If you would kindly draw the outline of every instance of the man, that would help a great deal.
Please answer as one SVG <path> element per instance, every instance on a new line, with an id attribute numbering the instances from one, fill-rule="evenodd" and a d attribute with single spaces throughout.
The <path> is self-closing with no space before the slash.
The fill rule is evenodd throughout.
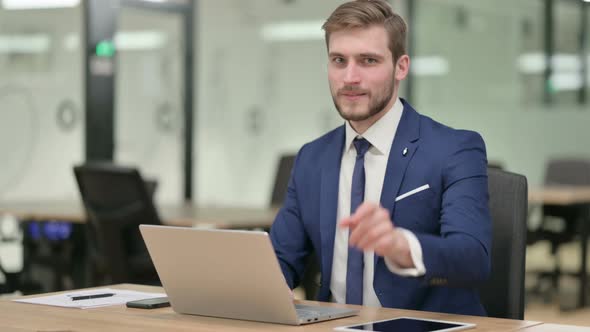
<path id="1" fill-rule="evenodd" d="M 346 3 L 337 8 L 324 24 L 329 61 L 328 78 L 335 106 L 346 124 L 303 146 L 297 156 L 289 183 L 286 200 L 272 227 L 270 236 L 288 285 L 293 289 L 300 282 L 308 255 L 314 250 L 320 262 L 321 281 L 318 299 L 324 301 L 465 314 L 485 315 L 476 287 L 488 277 L 490 269 L 491 223 L 488 209 L 487 164 L 484 141 L 477 133 L 452 129 L 419 114 L 404 100 L 398 98 L 399 83 L 408 75 L 410 60 L 405 51 L 406 24 L 384 0 L 359 0 Z"/>

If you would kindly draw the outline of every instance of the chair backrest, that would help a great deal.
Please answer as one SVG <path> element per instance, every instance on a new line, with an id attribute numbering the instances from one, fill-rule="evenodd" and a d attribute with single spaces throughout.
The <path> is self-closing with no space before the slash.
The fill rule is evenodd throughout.
<path id="1" fill-rule="evenodd" d="M 489 205 L 493 226 L 492 251 L 491 256 L 492 266 L 490 278 L 480 290 L 481 300 L 489 316 L 494 317 L 514 319 L 524 319 L 524 295 L 525 289 L 524 285 L 525 267 L 527 211 L 528 205 L 527 180 L 524 176 L 497 169 L 488 168 Z"/>
<path id="2" fill-rule="evenodd" d="M 551 185 L 570 185 L 575 186 L 586 185 L 590 185 L 590 160 L 579 158 L 556 158 L 548 161 L 545 177 L 545 183 Z"/>
<path id="3" fill-rule="evenodd" d="M 292 169 L 296 156 L 297 155 L 282 155 L 279 161 L 276 173 L 271 199 L 270 206 L 279 206 L 283 204 L 285 198 Z"/>
<path id="4" fill-rule="evenodd" d="M 153 203 L 150 185 L 145 183 L 137 169 L 104 163 L 92 163 L 74 167 L 74 171 L 87 215 L 87 247 L 90 261 L 94 266 L 90 268 L 96 272 L 101 280 L 93 283 L 141 282 L 141 276 L 138 280 L 134 275 L 143 273 L 137 269 L 155 271 L 152 264 L 138 228 L 139 224 L 161 224 L 159 216 Z"/>
<path id="5" fill-rule="evenodd" d="M 14 262 L 14 259 L 10 259 L 7 254 L 13 253 L 15 249 L 20 251 L 23 247 L 22 240 L 22 236 L 19 223 L 15 217 L 0 214 L 0 246 L 4 249 L 12 249 L 14 250 L 5 250 L 0 257 L 0 294 L 5 293 L 11 293 L 19 289 L 19 285 L 18 278 L 22 269 L 22 261 L 12 264 L 19 266 L 17 271 L 7 271 L 2 263 L 9 259 Z"/>
<path id="6" fill-rule="evenodd" d="M 587 186 L 590 185 L 590 160 L 581 158 L 555 158 L 548 161 L 546 169 L 545 180 L 545 184 L 552 185 Z M 542 204 L 543 216 L 551 216 L 563 219 L 565 227 L 562 232 L 552 232 L 561 236 L 552 238 L 555 245 L 552 250 L 556 250 L 557 244 L 571 241 L 577 232 L 576 228 L 578 224 L 567 221 L 574 220 L 579 213 L 580 206 L 564 206 L 560 205 Z"/>
<path id="7" fill-rule="evenodd" d="M 10 293 L 14 292 L 15 288 L 12 284 L 12 281 L 8 278 L 6 277 L 9 275 L 4 269 L 2 265 L 2 263 L 0 260 L 0 276 L 4 279 L 4 283 L 0 283 L 0 294 L 6 293 Z"/>
<path id="8" fill-rule="evenodd" d="M 488 160 L 488 168 L 502 169 L 503 171 L 504 167 L 504 166 L 502 162 L 497 160 Z"/>

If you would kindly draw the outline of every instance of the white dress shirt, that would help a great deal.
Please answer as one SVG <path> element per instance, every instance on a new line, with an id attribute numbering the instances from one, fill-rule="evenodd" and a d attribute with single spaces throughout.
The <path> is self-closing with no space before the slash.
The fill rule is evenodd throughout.
<path id="1" fill-rule="evenodd" d="M 350 215 L 352 175 L 356 158 L 356 150 L 352 142 L 357 137 L 362 137 L 371 143 L 371 147 L 364 156 L 365 180 L 365 201 L 379 203 L 385 175 L 390 150 L 403 110 L 403 105 L 398 98 L 392 108 L 380 119 L 375 123 L 361 136 L 346 121 L 346 131 L 345 144 L 340 168 L 337 216 L 332 270 L 330 287 L 333 301 L 344 304 L 346 300 L 346 281 L 349 232 L 347 228 L 340 228 L 339 224 L 342 219 Z M 422 256 L 422 250 L 418 240 L 411 231 L 399 228 L 409 242 L 411 255 L 415 268 L 403 269 L 387 259 L 385 261 L 388 268 L 392 273 L 405 276 L 423 276 L 425 272 Z M 374 251 L 364 251 L 363 305 L 372 306 L 382 306 L 373 287 L 374 265 Z"/>

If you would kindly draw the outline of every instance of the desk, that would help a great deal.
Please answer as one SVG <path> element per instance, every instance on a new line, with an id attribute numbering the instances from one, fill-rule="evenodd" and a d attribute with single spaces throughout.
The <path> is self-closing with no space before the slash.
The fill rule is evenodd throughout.
<path id="1" fill-rule="evenodd" d="M 553 324 L 547 324 L 543 323 L 545 324 L 540 324 L 528 327 L 523 329 L 522 332 L 586 332 L 590 331 L 590 328 L 586 327 L 569 325 Z"/>
<path id="2" fill-rule="evenodd" d="M 164 224 L 178 226 L 197 226 L 220 228 L 267 228 L 271 226 L 279 208 L 245 208 L 217 206 L 213 207 L 203 206 L 187 203 L 167 204 L 156 207 Z M 62 220 L 77 223 L 85 223 L 85 212 L 80 201 L 42 201 L 38 202 L 0 203 L 0 214 L 11 214 L 22 220 Z"/>
<path id="3" fill-rule="evenodd" d="M 530 204 L 541 204 L 564 205 L 564 206 L 578 204 L 586 204 L 590 203 L 590 186 L 561 186 L 553 185 L 555 186 L 534 187 L 529 189 L 528 200 Z"/>
<path id="4" fill-rule="evenodd" d="M 179 314 L 174 313 L 171 308 L 165 308 L 149 310 L 125 308 L 124 305 L 83 310 L 53 307 L 12 302 L 5 300 L 0 300 L 0 331 L 95 331 L 99 332 L 112 331 L 242 331 L 332 331 L 334 327 L 403 316 L 407 316 L 468 322 L 477 324 L 477 328 L 472 331 L 512 331 L 540 324 L 539 322 L 523 321 L 471 316 L 452 315 L 446 314 L 393 309 L 362 307 L 359 316 L 351 317 L 297 327 L 264 323 Z M 109 287 L 144 291 L 163 292 L 163 288 L 124 284 Z M 320 303 L 327 306 L 347 306 L 328 303 Z M 312 301 L 299 301 L 310 304 L 320 304 Z"/>
<path id="5" fill-rule="evenodd" d="M 581 222 L 580 226 L 581 246 L 581 261 L 579 274 L 580 284 L 580 289 L 578 303 L 579 307 L 583 307 L 586 305 L 587 283 L 587 257 L 588 237 L 590 234 L 590 220 L 582 220 L 590 215 L 588 213 L 590 206 L 590 186 L 569 186 L 554 185 L 529 189 L 529 204 L 545 204 L 565 206 L 579 206 L 581 211 L 578 220 L 568 220 L 565 222 Z"/>

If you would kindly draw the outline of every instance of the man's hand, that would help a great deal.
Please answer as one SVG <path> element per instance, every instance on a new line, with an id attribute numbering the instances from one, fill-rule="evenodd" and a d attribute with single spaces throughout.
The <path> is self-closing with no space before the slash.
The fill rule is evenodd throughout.
<path id="1" fill-rule="evenodd" d="M 373 250 L 377 255 L 385 257 L 390 261 L 395 263 L 402 268 L 415 268 L 411 257 L 409 245 L 407 240 L 400 230 L 396 228 L 391 220 L 388 210 L 375 203 L 363 202 L 358 208 L 354 214 L 340 221 L 340 227 L 346 227 L 350 228 L 349 246 L 354 246 L 364 251 Z"/>

